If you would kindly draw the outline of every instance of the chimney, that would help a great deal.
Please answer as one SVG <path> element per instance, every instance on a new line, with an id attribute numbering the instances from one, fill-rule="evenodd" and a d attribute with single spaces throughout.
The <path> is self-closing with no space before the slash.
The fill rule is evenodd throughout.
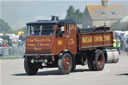
<path id="1" fill-rule="evenodd" d="M 52 16 L 51 19 L 53 21 L 58 21 L 59 20 L 59 16 Z"/>
<path id="2" fill-rule="evenodd" d="M 108 0 L 101 0 L 102 6 L 105 8 L 109 7 L 108 6 Z"/>

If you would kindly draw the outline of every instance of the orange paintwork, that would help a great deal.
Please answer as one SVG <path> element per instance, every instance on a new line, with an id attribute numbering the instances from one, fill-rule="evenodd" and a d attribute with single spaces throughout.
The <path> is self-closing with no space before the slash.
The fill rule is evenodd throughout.
<path id="1" fill-rule="evenodd" d="M 65 29 L 64 33 L 62 37 L 56 37 L 55 33 L 56 33 L 56 29 L 57 31 L 58 27 L 55 28 L 55 32 L 54 35 L 52 36 L 28 36 L 26 39 L 26 54 L 52 54 L 56 55 L 60 53 L 60 52 L 64 50 L 68 50 L 74 54 L 78 53 L 77 52 L 77 45 L 76 30 L 76 25 L 72 24 L 70 25 L 69 26 L 69 33 L 66 33 L 66 25 L 64 25 L 65 28 L 63 29 Z"/>
<path id="2" fill-rule="evenodd" d="M 55 37 L 54 39 L 54 43 L 55 41 L 54 45 L 56 49 L 55 49 L 54 53 L 57 54 L 64 50 L 67 50 L 74 54 L 78 53 L 77 52 L 77 42 L 76 29 L 76 25 L 72 24 L 69 25 L 69 33 L 66 33 L 66 23 L 64 26 L 65 28 L 64 33 L 62 37 Z"/>
<path id="3" fill-rule="evenodd" d="M 94 32 L 90 33 L 80 33 L 79 36 L 79 50 L 91 49 L 99 47 L 112 47 L 113 41 L 113 33 L 111 32 Z"/>
<path id="4" fill-rule="evenodd" d="M 78 54 L 76 53 L 80 50 L 84 50 L 93 49 L 100 47 L 112 47 L 113 43 L 113 33 L 109 31 L 107 32 L 100 32 L 84 33 L 80 33 L 78 34 L 78 38 L 77 40 L 76 25 L 74 24 L 69 24 L 69 29 L 67 34 L 66 30 L 67 28 L 66 24 L 63 24 L 64 28 L 64 32 L 62 37 L 56 37 L 56 32 L 58 28 L 58 24 L 56 27 L 54 33 L 54 35 L 50 36 L 28 36 L 26 39 L 26 54 L 51 54 L 58 55 L 61 51 L 66 50 L 70 51 L 73 54 Z M 77 49 L 78 47 L 78 51 Z"/>

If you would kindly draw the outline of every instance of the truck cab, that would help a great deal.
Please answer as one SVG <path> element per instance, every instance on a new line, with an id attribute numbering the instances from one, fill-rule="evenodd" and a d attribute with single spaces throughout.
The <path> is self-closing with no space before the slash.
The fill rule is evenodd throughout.
<path id="1" fill-rule="evenodd" d="M 36 58 L 36 55 L 40 56 L 40 57 L 53 55 L 57 55 L 62 51 L 65 49 L 65 50 L 69 50 L 74 54 L 76 54 L 77 49 L 76 45 L 77 43 L 76 36 L 77 38 L 76 33 L 76 26 L 75 22 L 71 21 L 62 20 L 54 21 L 42 21 L 44 20 L 40 21 L 28 23 L 27 24 L 28 35 L 26 39 L 26 48 L 25 55 L 30 56 L 35 56 Z"/>
<path id="2" fill-rule="evenodd" d="M 75 22 L 70 20 L 40 20 L 36 22 L 33 22 L 27 23 L 27 31 L 28 35 L 26 38 L 26 46 L 25 53 L 24 57 L 25 57 L 24 63 L 25 71 L 28 73 L 26 74 L 32 75 L 36 74 L 39 68 L 50 67 L 61 67 L 58 69 L 61 69 L 61 74 L 62 73 L 66 74 L 70 72 L 72 67 L 72 59 L 71 55 L 73 54 L 77 54 L 77 30 Z M 62 61 L 64 61 L 65 62 L 63 66 L 65 67 L 66 71 L 64 72 L 61 68 L 62 66 Z M 67 57 L 62 60 L 58 60 L 65 54 L 68 56 L 71 58 L 64 56 Z"/>

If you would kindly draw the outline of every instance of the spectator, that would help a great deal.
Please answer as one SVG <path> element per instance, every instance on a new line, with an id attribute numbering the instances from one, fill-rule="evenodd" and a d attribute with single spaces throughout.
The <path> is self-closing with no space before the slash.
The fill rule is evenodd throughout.
<path id="1" fill-rule="evenodd" d="M 6 43 L 3 43 L 3 47 L 6 48 Z"/>
<path id="2" fill-rule="evenodd" d="M 121 44 L 119 38 L 114 38 L 113 42 L 114 40 L 113 47 L 117 49 L 120 55 L 120 46 Z"/>
<path id="3" fill-rule="evenodd" d="M 5 40 L 2 45 L 5 49 L 7 47 L 6 40 Z"/>

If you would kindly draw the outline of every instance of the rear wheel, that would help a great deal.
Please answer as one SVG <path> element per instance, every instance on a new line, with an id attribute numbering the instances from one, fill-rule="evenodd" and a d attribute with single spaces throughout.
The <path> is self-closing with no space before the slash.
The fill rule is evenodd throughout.
<path id="1" fill-rule="evenodd" d="M 90 70 L 98 71 L 103 70 L 105 63 L 105 58 L 104 54 L 102 50 L 96 50 L 94 54 L 88 57 L 90 57 L 88 60 L 88 66 Z"/>
<path id="2" fill-rule="evenodd" d="M 93 71 L 94 69 L 93 64 L 94 56 L 92 55 L 90 55 L 88 59 L 88 67 L 90 71 Z"/>
<path id="3" fill-rule="evenodd" d="M 98 71 L 103 70 L 105 63 L 105 58 L 104 54 L 102 50 L 96 50 L 94 62 L 93 60 L 93 64 L 94 70 Z"/>
<path id="4" fill-rule="evenodd" d="M 31 63 L 31 59 L 25 58 L 24 62 L 24 66 L 25 70 L 28 75 L 35 75 L 37 73 L 38 69 L 36 66 L 37 66 L 36 63 Z"/>
<path id="5" fill-rule="evenodd" d="M 69 74 L 71 72 L 72 68 L 72 58 L 70 54 L 69 53 L 65 53 L 62 57 L 63 58 L 59 58 L 58 63 L 58 67 L 61 74 Z"/>
<path id="6" fill-rule="evenodd" d="M 71 71 L 73 72 L 75 70 L 76 66 L 75 60 L 74 62 L 73 60 L 72 66 L 72 70 Z"/>

